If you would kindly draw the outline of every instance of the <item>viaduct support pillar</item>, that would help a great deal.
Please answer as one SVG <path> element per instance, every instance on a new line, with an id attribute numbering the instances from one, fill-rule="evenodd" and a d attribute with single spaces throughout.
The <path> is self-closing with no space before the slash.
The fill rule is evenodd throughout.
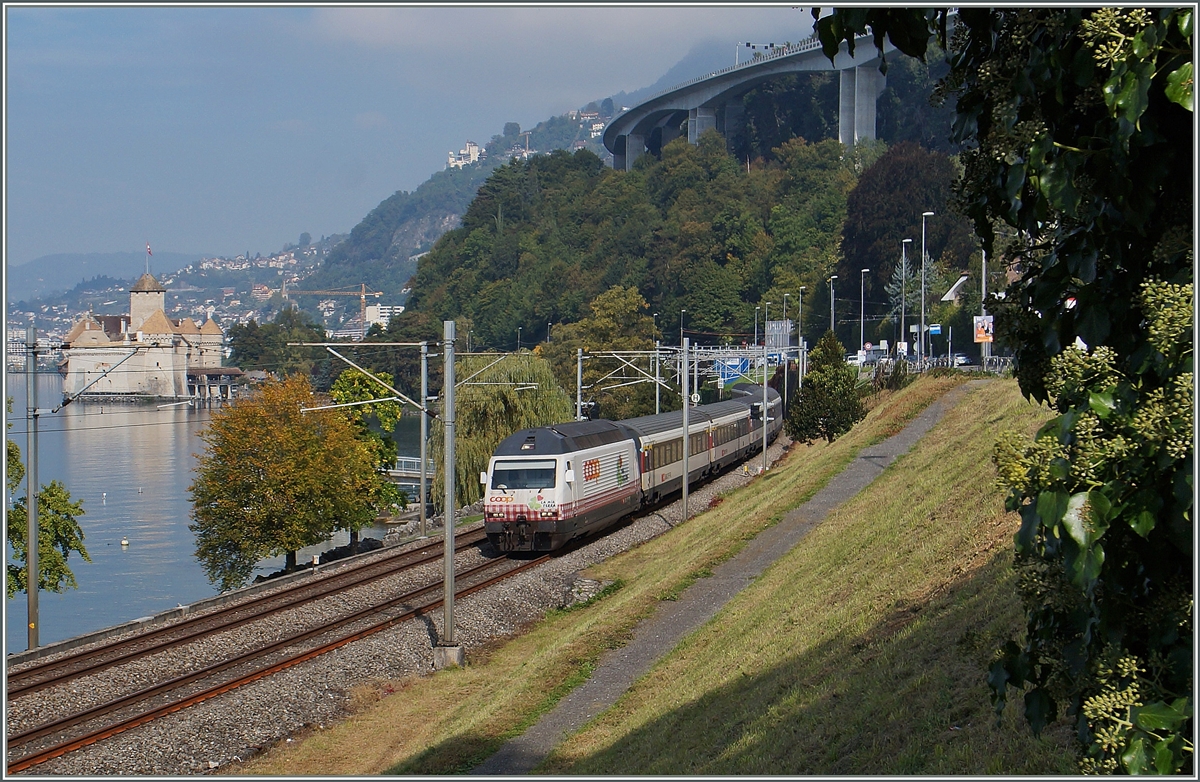
<path id="1" fill-rule="evenodd" d="M 689 111 L 688 134 L 689 143 L 694 145 L 698 143 L 699 136 L 705 131 L 716 127 L 716 112 L 715 108 L 698 107 Z"/>
<path id="2" fill-rule="evenodd" d="M 876 111 L 877 101 L 885 86 L 885 76 L 879 72 L 877 64 L 872 63 L 839 71 L 840 84 L 839 97 L 839 141 L 848 147 L 853 145 L 860 139 L 867 138 L 872 139 L 876 138 Z"/>

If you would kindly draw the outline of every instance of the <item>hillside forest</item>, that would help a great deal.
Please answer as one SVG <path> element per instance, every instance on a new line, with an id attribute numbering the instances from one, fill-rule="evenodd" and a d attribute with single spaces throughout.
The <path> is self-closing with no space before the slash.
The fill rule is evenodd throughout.
<path id="1" fill-rule="evenodd" d="M 835 330 L 842 345 L 857 345 L 861 317 L 866 342 L 895 341 L 899 334 L 899 290 L 893 298 L 887 288 L 900 264 L 902 239 L 910 237 L 907 322 L 913 324 L 920 307 L 919 254 L 923 211 L 935 212 L 925 225 L 927 322 L 953 326 L 967 347 L 972 315 L 979 313 L 979 254 L 965 221 L 952 212 L 953 157 L 909 143 L 867 142 L 848 150 L 835 140 L 788 139 L 768 157 L 743 163 L 730 154 L 717 132 L 708 132 L 693 146 L 680 138 L 663 147 L 661 160 L 645 155 L 629 173 L 610 170 L 591 151 L 557 152 L 499 167 L 483 185 L 456 229 L 448 232 L 420 262 L 406 311 L 378 338 L 390 341 L 437 340 L 444 320 L 454 319 L 474 350 L 512 350 L 545 342 L 559 327 L 589 318 L 593 300 L 615 287 L 636 289 L 644 303 L 642 311 L 627 314 L 645 322 L 647 343 L 679 344 L 681 332 L 703 344 L 752 343 L 766 316 L 781 318 L 787 293 L 791 320 L 803 309 L 802 333 L 811 344 L 830 326 L 830 275 L 839 275 L 833 286 Z M 956 305 L 939 301 L 963 271 L 971 275 Z M 1003 272 L 988 283 L 990 291 L 1002 288 Z"/>

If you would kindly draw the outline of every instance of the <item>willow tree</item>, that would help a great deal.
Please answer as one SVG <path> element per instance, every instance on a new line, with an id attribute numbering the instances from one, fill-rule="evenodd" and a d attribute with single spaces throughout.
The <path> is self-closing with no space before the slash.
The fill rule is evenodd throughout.
<path id="1" fill-rule="evenodd" d="M 195 482 L 188 488 L 193 505 L 191 530 L 196 536 L 196 554 L 210 580 L 224 591 L 245 584 L 259 559 L 286 554 L 288 570 L 296 569 L 296 550 L 328 540 L 337 529 L 359 530 L 372 523 L 381 488 L 371 449 L 359 438 L 348 416 L 340 410 L 304 410 L 320 405 L 306 377 L 298 373 L 282 381 L 267 381 L 252 395 L 215 411 L 208 427 L 199 434 L 206 448 L 198 457 Z"/>
<path id="2" fill-rule="evenodd" d="M 498 445 L 504 438 L 521 429 L 574 420 L 574 405 L 557 383 L 548 362 L 533 352 L 522 352 L 517 354 L 492 354 L 457 358 L 455 373 L 459 380 L 455 390 L 455 454 L 457 463 L 455 493 L 457 505 L 468 505 L 481 498 L 481 486 L 478 479 Z M 440 416 L 434 422 L 430 432 L 433 456 L 436 467 L 432 490 L 435 506 L 444 510 L 444 422 Z"/>

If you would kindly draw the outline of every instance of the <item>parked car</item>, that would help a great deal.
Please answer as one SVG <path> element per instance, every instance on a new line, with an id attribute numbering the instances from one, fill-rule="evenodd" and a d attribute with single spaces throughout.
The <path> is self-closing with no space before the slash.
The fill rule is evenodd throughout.
<path id="1" fill-rule="evenodd" d="M 953 365 L 956 366 L 972 366 L 976 364 L 975 359 L 970 355 L 963 353 L 955 353 Z"/>

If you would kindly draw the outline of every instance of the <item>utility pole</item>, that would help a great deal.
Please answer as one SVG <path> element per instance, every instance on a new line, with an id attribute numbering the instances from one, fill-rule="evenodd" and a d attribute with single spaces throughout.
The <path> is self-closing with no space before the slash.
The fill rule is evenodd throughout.
<path id="1" fill-rule="evenodd" d="M 907 344 L 907 334 L 905 330 L 906 306 L 906 282 L 907 262 L 906 249 L 908 244 L 913 241 L 910 239 L 902 239 L 902 309 L 900 329 L 900 342 Z M 904 359 L 907 359 L 908 351 L 906 346 Z"/>
<path id="2" fill-rule="evenodd" d="M 582 407 L 582 358 L 583 348 L 577 348 L 577 371 L 576 378 L 577 382 L 576 405 L 576 420 L 583 420 Z"/>
<path id="3" fill-rule="evenodd" d="M 661 343 L 658 339 L 655 342 L 655 355 L 654 359 L 655 375 L 656 415 L 660 414 L 660 386 L 661 382 L 660 375 L 660 358 L 659 354 Z"/>
<path id="4" fill-rule="evenodd" d="M 26 582 L 28 630 L 28 649 L 39 647 L 39 608 L 38 604 L 40 577 L 38 557 L 40 524 L 38 516 L 38 421 L 36 372 L 37 368 L 38 341 L 36 326 L 31 325 L 27 328 L 26 341 L 28 356 L 26 360 L 27 382 L 27 406 L 30 422 L 27 434 L 27 548 L 26 552 L 27 562 Z"/>
<path id="5" fill-rule="evenodd" d="M 689 412 L 690 406 L 688 380 L 688 360 L 689 340 L 685 336 L 682 340 L 681 367 L 681 377 L 683 401 L 683 430 L 682 447 L 683 455 L 682 498 L 682 522 L 688 518 L 689 461 L 690 441 L 689 430 Z"/>
<path id="6" fill-rule="evenodd" d="M 454 355 L 455 323 L 452 319 L 444 322 L 444 364 L 443 415 L 445 438 L 444 488 L 445 492 L 444 517 L 444 617 L 443 640 L 435 650 L 435 667 L 442 668 L 454 665 L 462 666 L 464 662 L 464 651 L 462 646 L 456 643 L 454 617 L 455 578 L 454 561 L 455 485 L 456 464 L 455 459 L 455 369 Z"/>
<path id="7" fill-rule="evenodd" d="M 765 335 L 766 329 L 766 323 L 769 318 L 769 308 L 770 302 L 765 302 L 764 319 L 763 367 L 763 406 L 762 413 L 763 435 L 763 455 L 762 472 L 766 473 L 767 467 L 767 442 L 768 420 L 767 390 L 768 388 L 768 353 L 767 340 Z"/>
<path id="8" fill-rule="evenodd" d="M 420 509 L 419 513 L 420 527 L 420 535 L 423 539 L 428 536 L 427 525 L 427 457 L 428 416 L 422 412 L 420 427 Z M 422 342 L 420 346 L 421 352 L 421 402 L 423 407 L 428 404 L 428 342 Z"/>

